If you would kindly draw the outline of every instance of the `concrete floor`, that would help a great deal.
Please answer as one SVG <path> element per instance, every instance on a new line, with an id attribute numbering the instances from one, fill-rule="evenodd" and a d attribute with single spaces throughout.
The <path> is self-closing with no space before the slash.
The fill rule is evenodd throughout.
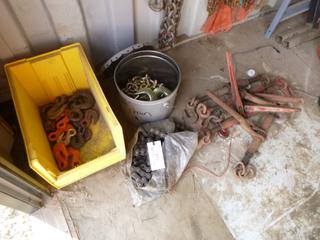
<path id="1" fill-rule="evenodd" d="M 32 214 L 31 215 L 2 205 L 0 205 L 0 240 L 42 240 L 44 239 L 49 240 L 73 240 L 77 238 L 72 238 L 72 224 L 67 224 L 67 219 L 63 210 L 59 202 L 56 197 L 54 197 L 46 200 L 45 206 L 40 209 Z"/>
<path id="2" fill-rule="evenodd" d="M 257 177 L 252 181 L 239 182 L 229 170 L 224 177 L 218 178 L 194 170 L 192 174 L 185 175 L 175 191 L 159 199 L 137 208 L 133 207 L 126 181 L 121 171 L 121 164 L 111 167 L 60 191 L 58 197 L 68 210 L 75 226 L 79 239 L 218 239 L 244 239 L 248 240 L 267 239 L 319 239 L 320 233 L 319 154 L 320 117 L 317 99 L 300 91 L 296 91 L 297 95 L 304 97 L 305 103 L 302 112 L 292 115 L 288 121 L 282 124 L 274 124 L 265 143 L 253 161 L 257 168 Z M 216 88 L 228 79 L 225 60 L 225 51 L 240 52 L 271 44 L 279 49 L 280 53 L 268 47 L 247 53 L 235 55 L 238 77 L 244 76 L 246 69 L 253 68 L 259 73 L 268 73 L 285 77 L 293 87 L 317 96 L 320 89 L 320 75 L 319 60 L 316 55 L 315 48 L 319 43 L 317 39 L 290 50 L 284 49 L 273 41 L 264 39 L 262 35 L 270 19 L 259 19 L 233 28 L 232 31 L 215 36 L 203 37 L 177 47 L 167 52 L 178 62 L 182 71 L 182 82 L 173 116 L 179 119 L 183 118 L 182 110 L 185 103 L 190 97 L 201 94 L 203 90 Z M 218 172 L 224 168 L 230 140 L 216 139 L 212 144 L 197 152 L 191 161 L 205 165 Z M 233 164 L 243 156 L 250 138 L 239 128 L 234 129 L 231 154 Z M 300 19 L 294 19 L 281 27 L 285 28 L 289 24 L 296 24 Z"/>
<path id="3" fill-rule="evenodd" d="M 261 19 L 235 27 L 231 32 L 220 34 L 215 37 L 205 37 L 173 49 L 169 53 L 178 62 L 181 67 L 184 79 L 177 102 L 176 110 L 173 115 L 178 118 L 182 116 L 182 107 L 190 96 L 197 95 L 206 89 L 213 89 L 228 78 L 224 55 L 226 50 L 234 52 L 241 52 L 261 46 L 272 44 L 280 50 L 280 54 L 268 47 L 245 54 L 236 54 L 237 75 L 241 77 L 247 69 L 252 68 L 259 73 L 266 73 L 284 76 L 294 88 L 301 89 L 295 93 L 305 99 L 305 104 L 301 113 L 295 114 L 284 124 L 274 124 L 265 143 L 260 150 L 260 154 L 252 159 L 258 170 L 257 176 L 254 181 L 240 183 L 232 175 L 230 170 L 224 178 L 217 178 L 197 172 L 199 182 L 211 200 L 233 236 L 238 239 L 319 239 L 320 233 L 320 215 L 319 180 L 320 174 L 319 156 L 320 152 L 319 139 L 320 129 L 318 99 L 301 92 L 304 91 L 319 97 L 319 78 L 320 74 L 319 61 L 315 51 L 320 42 L 316 40 L 303 44 L 291 50 L 283 49 L 272 40 L 263 39 L 263 33 L 266 28 L 266 19 Z M 217 138 L 214 143 L 196 153 L 192 160 L 206 165 L 217 172 L 221 172 L 225 165 L 226 152 L 229 142 Z M 242 157 L 249 140 L 248 136 L 239 129 L 235 129 L 235 136 L 232 141 L 232 159 L 234 163 Z M 302 18 L 298 18 L 288 22 L 279 29 L 296 25 Z"/>
<path id="4" fill-rule="evenodd" d="M 157 239 L 194 240 L 207 239 L 214 240 L 243 239 L 247 240 L 300 239 L 320 239 L 320 195 L 319 191 L 320 169 L 320 146 L 319 142 L 320 128 L 320 115 L 317 99 L 305 93 L 317 96 L 320 89 L 320 75 L 319 60 L 314 49 L 320 42 L 319 40 L 311 41 L 291 50 L 283 49 L 272 40 L 263 39 L 263 33 L 271 19 L 259 19 L 234 27 L 231 32 L 200 38 L 177 47 L 167 52 L 178 62 L 182 71 L 182 82 L 173 116 L 183 121 L 183 106 L 190 97 L 201 94 L 205 89 L 215 89 L 228 80 L 225 59 L 225 51 L 240 52 L 271 44 L 280 49 L 279 53 L 268 47 L 235 56 L 238 77 L 244 76 L 246 69 L 253 68 L 259 73 L 268 73 L 285 77 L 293 87 L 303 91 L 296 91 L 297 95 L 306 99 L 302 112 L 292 115 L 288 121 L 282 124 L 277 123 L 273 125 L 266 141 L 262 146 L 259 154 L 251 160 L 257 168 L 257 177 L 250 181 L 239 182 L 229 170 L 225 176 L 219 178 L 194 170 L 182 178 L 174 191 L 154 201 L 138 207 L 133 207 L 126 180 L 122 172 L 123 163 L 113 166 L 61 190 L 56 195 L 68 219 L 69 225 L 74 227 L 73 236 L 82 240 L 101 239 Z M 216 138 L 213 143 L 196 152 L 191 162 L 204 165 L 218 173 L 225 167 L 230 139 L 223 140 Z M 235 128 L 233 132 L 231 153 L 232 165 L 243 156 L 250 138 L 239 128 Z M 296 18 L 281 26 L 281 28 L 296 24 L 300 20 Z M 129 124 L 124 124 L 125 135 L 130 136 Z"/>

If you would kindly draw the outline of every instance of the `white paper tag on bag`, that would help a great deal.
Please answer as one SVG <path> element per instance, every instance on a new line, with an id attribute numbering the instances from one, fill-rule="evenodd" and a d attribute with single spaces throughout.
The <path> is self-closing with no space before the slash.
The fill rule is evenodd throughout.
<path id="1" fill-rule="evenodd" d="M 147 144 L 149 159 L 152 172 L 153 171 L 161 169 L 164 169 L 165 167 L 164 159 L 162 150 L 161 141 L 156 141 L 152 142 L 148 142 Z"/>

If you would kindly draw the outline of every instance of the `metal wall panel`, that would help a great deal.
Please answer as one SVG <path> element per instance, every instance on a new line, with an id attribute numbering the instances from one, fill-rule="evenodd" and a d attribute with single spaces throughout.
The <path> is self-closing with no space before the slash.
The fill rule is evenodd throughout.
<path id="1" fill-rule="evenodd" d="M 148 0 L 134 0 L 134 10 L 135 32 L 135 37 L 136 42 L 141 43 L 147 43 L 152 44 L 156 42 L 157 42 L 160 27 L 161 21 L 162 18 L 164 14 L 163 11 L 159 12 L 155 12 L 150 9 L 148 5 Z"/>
<path id="2" fill-rule="evenodd" d="M 103 62 L 115 53 L 124 48 L 128 47 L 136 42 L 153 44 L 156 43 L 161 22 L 164 12 L 153 12 L 148 6 L 148 0 L 27 0 L 0 0 L 0 102 L 8 89 L 7 83 L 5 79 L 3 68 L 4 63 L 24 57 L 28 57 L 37 54 L 52 50 L 64 45 L 75 42 L 79 42 L 83 45 L 88 56 L 94 66 L 97 66 Z M 185 34 L 191 36 L 200 33 L 200 29 L 207 16 L 206 5 L 208 0 L 184 0 L 178 34 Z"/>
<path id="3" fill-rule="evenodd" d="M 136 42 L 153 44 L 157 42 L 158 34 L 161 22 L 164 12 L 154 12 L 148 6 L 148 0 L 27 0 L 0 0 L 0 101 L 9 96 L 8 91 L 8 87 L 2 67 L 4 63 L 18 59 L 23 57 L 27 57 L 55 49 L 61 46 L 76 42 L 80 42 L 84 47 L 89 58 L 95 67 L 102 63 L 108 58 L 120 50 L 129 46 Z M 206 0 L 185 0 L 184 6 L 182 10 L 181 25 L 178 30 L 179 34 L 193 35 L 199 32 L 201 24 L 206 17 Z"/>
<path id="4" fill-rule="evenodd" d="M 0 101 L 8 97 L 8 87 L 3 68 L 4 64 L 11 61 L 49 51 L 70 43 L 79 42 L 83 45 L 88 56 L 95 67 L 120 50 L 134 43 L 134 4 L 133 0 L 32 0 L 0 0 Z"/>
<path id="5" fill-rule="evenodd" d="M 206 19 L 208 15 L 207 10 L 207 1 L 205 0 L 184 0 L 184 1 L 181 12 L 181 19 L 178 28 L 178 35 L 183 34 L 187 34 L 185 35 L 192 36 L 201 33 L 201 28 Z"/>

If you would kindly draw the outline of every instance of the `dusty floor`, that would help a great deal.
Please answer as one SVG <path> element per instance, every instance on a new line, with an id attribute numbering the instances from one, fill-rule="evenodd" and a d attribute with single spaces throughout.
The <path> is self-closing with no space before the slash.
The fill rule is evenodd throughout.
<path id="1" fill-rule="evenodd" d="M 31 215 L 27 214 L 11 208 L 1 205 L 0 206 L 0 240 L 41 240 L 45 239 L 50 240 L 72 240 L 72 229 L 70 229 L 71 224 L 67 224 L 67 220 L 59 202 L 56 197 L 47 200 L 45 206 Z"/>
<path id="2" fill-rule="evenodd" d="M 320 125 L 319 121 L 320 117 L 316 98 L 297 90 L 297 95 L 304 97 L 306 102 L 302 112 L 294 115 L 285 124 L 274 124 L 269 135 L 269 140 L 263 144 L 260 153 L 253 160 L 259 173 L 253 181 L 239 182 L 229 170 L 225 177 L 218 178 L 196 171 L 185 176 L 179 184 L 176 191 L 157 200 L 137 208 L 131 207 L 131 201 L 121 169 L 120 164 L 85 179 L 74 185 L 59 192 L 59 198 L 68 209 L 80 239 L 234 239 L 256 240 L 261 239 L 317 239 L 320 234 L 319 161 L 320 147 L 319 143 Z M 236 55 L 237 75 L 241 78 L 247 69 L 253 68 L 259 73 L 270 73 L 284 76 L 294 88 L 308 92 L 313 95 L 318 95 L 320 88 L 320 75 L 319 60 L 314 51 L 319 41 L 312 41 L 290 50 L 283 49 L 272 40 L 263 39 L 263 33 L 266 28 L 266 19 L 260 19 L 235 27 L 231 32 L 212 37 L 204 37 L 182 45 L 168 52 L 180 65 L 183 79 L 173 116 L 182 119 L 182 109 L 187 99 L 206 89 L 214 89 L 228 79 L 224 55 L 227 49 L 233 52 L 242 52 L 261 46 L 273 44 L 279 49 L 280 54 L 269 46 L 254 51 Z M 203 164 L 219 173 L 225 165 L 229 140 L 216 139 L 214 143 L 197 152 L 191 161 Z M 249 141 L 248 136 L 236 127 L 232 143 L 232 163 L 241 158 Z"/>
<path id="3" fill-rule="evenodd" d="M 259 19 L 233 28 L 231 32 L 212 37 L 204 37 L 182 45 L 168 52 L 180 65 L 183 79 L 173 116 L 182 120 L 182 109 L 187 99 L 200 93 L 206 89 L 215 89 L 228 79 L 225 60 L 225 51 L 240 52 L 246 51 L 246 54 L 236 54 L 237 76 L 242 77 L 247 69 L 252 68 L 259 73 L 270 73 L 285 77 L 295 89 L 301 89 L 295 93 L 304 98 L 305 102 L 302 112 L 295 114 L 284 124 L 274 124 L 258 155 L 252 159 L 257 169 L 257 177 L 252 181 L 239 182 L 229 170 L 225 176 L 218 178 L 196 170 L 184 176 L 175 191 L 157 200 L 134 208 L 126 182 L 121 170 L 122 164 L 115 165 L 59 191 L 57 196 L 64 210 L 71 219 L 75 228 L 74 237 L 81 239 L 137 239 L 214 240 L 243 239 L 247 240 L 292 239 L 320 239 L 320 195 L 319 191 L 320 169 L 320 146 L 319 142 L 320 128 L 320 114 L 316 99 L 302 91 L 317 96 L 320 90 L 320 75 L 319 60 L 316 55 L 315 48 L 320 42 L 319 40 L 312 41 L 290 50 L 284 49 L 273 41 L 264 39 L 263 33 L 267 26 L 267 19 Z M 190 161 L 205 165 L 218 173 L 225 167 L 230 139 L 223 140 L 217 138 L 213 143 L 197 152 Z M 231 151 L 233 164 L 242 157 L 250 138 L 240 129 L 235 127 Z M 272 44 L 281 52 L 279 53 L 268 46 L 247 53 L 247 50 Z M 296 19 L 288 24 L 295 24 Z"/>
<path id="4" fill-rule="evenodd" d="M 319 160 L 320 149 L 319 144 L 320 125 L 319 120 L 319 109 L 316 103 L 317 99 L 300 91 L 296 91 L 297 95 L 302 96 L 305 100 L 305 105 L 302 112 L 292 116 L 289 121 L 283 124 L 274 124 L 268 136 L 269 140 L 263 144 L 259 154 L 253 160 L 259 170 L 255 181 L 240 183 L 232 175 L 230 170 L 224 178 L 218 178 L 198 173 L 198 179 L 232 234 L 237 239 L 319 239 L 320 233 L 320 209 L 319 186 L 320 173 Z M 203 89 L 215 89 L 217 85 L 227 79 L 224 56 L 226 50 L 234 52 L 241 52 L 261 46 L 272 44 L 280 50 L 280 54 L 269 47 L 248 53 L 236 55 L 237 71 L 238 76 L 243 75 L 247 69 L 252 68 L 261 73 L 270 73 L 282 76 L 289 80 L 293 88 L 302 90 L 314 95 L 319 95 L 319 78 L 320 74 L 319 63 L 315 50 L 320 41 L 316 40 L 290 50 L 283 49 L 272 40 L 265 40 L 262 35 L 265 28 L 264 20 L 250 22 L 234 28 L 230 33 L 225 33 L 215 37 L 205 37 L 177 48 L 169 52 L 177 61 L 181 67 L 184 78 L 174 115 L 177 117 L 181 116 L 181 109 L 183 105 L 190 96 L 199 94 Z M 214 143 L 195 154 L 193 161 L 198 161 L 219 172 L 224 168 L 226 152 L 229 143 L 218 139 Z M 232 150 L 233 161 L 239 160 L 243 156 L 248 140 L 243 132 L 233 139 Z M 297 24 L 291 20 L 292 25 Z"/>

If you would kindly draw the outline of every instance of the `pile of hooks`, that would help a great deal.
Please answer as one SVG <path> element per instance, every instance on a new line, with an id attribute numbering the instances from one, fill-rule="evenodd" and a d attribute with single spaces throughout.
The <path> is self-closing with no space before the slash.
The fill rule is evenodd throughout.
<path id="1" fill-rule="evenodd" d="M 154 80 L 147 74 L 144 76 L 135 76 L 131 79 L 129 79 L 125 86 L 122 90 L 125 94 L 132 98 L 139 100 L 146 101 L 152 101 L 157 100 L 163 98 L 167 96 L 172 92 L 162 84 L 164 83 L 159 83 L 158 80 Z"/>

